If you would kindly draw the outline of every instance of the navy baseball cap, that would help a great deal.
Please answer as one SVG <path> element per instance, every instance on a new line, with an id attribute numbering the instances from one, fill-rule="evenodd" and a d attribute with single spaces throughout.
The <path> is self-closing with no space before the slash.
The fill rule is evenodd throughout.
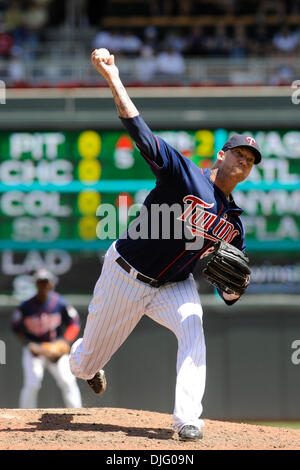
<path id="1" fill-rule="evenodd" d="M 261 157 L 262 158 L 260 149 L 255 139 L 251 136 L 249 136 L 241 134 L 233 134 L 226 142 L 221 150 L 225 151 L 236 147 L 247 147 L 252 150 L 253 153 L 255 157 L 255 162 L 253 163 L 257 164 L 261 161 Z"/>

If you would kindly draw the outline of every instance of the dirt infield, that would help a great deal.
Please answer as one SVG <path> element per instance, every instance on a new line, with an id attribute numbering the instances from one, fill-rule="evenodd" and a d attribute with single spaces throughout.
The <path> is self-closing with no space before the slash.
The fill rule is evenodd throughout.
<path id="1" fill-rule="evenodd" d="M 49 409 L 32 410 L 10 409 L 1 409 L 0 414 L 0 450 L 154 450 L 291 450 L 300 449 L 300 430 L 275 427 L 233 423 L 213 420 L 205 420 L 204 439 L 195 443 L 178 441 L 178 435 L 171 430 L 171 415 L 159 413 L 137 410 L 109 408 Z"/>

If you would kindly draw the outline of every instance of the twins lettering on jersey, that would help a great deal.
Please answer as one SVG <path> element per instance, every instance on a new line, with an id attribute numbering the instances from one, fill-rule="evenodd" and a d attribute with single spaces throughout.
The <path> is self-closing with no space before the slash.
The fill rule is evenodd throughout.
<path id="1" fill-rule="evenodd" d="M 210 212 L 205 209 L 210 209 L 214 206 L 214 202 L 210 204 L 193 195 L 188 195 L 184 197 L 183 202 L 189 205 L 178 219 L 185 222 L 187 228 L 194 237 L 203 237 L 216 242 L 221 239 L 229 243 L 231 243 L 234 238 L 240 234 L 239 230 L 235 229 L 234 225 L 224 218 Z M 217 220 L 219 220 L 211 234 L 208 233 Z"/>
<path id="2" fill-rule="evenodd" d="M 47 333 L 55 331 L 61 324 L 62 320 L 60 313 L 50 313 L 52 314 L 45 313 L 40 314 L 42 315 L 34 316 L 29 316 L 24 318 L 24 324 L 28 332 L 36 336 L 42 336 Z"/>

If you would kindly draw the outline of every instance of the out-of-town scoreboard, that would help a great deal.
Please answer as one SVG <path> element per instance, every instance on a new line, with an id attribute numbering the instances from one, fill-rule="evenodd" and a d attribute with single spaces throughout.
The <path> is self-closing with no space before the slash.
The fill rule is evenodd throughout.
<path id="1" fill-rule="evenodd" d="M 155 185 L 153 174 L 127 134 L 122 132 L 87 129 L 80 131 L 22 132 L 0 132 L 0 249 L 2 257 L 2 275 L 7 276 L 25 276 L 41 264 L 46 264 L 59 276 L 69 273 L 68 291 L 79 292 L 73 275 L 78 265 L 78 273 L 91 265 L 93 258 L 99 269 L 99 256 L 126 227 L 128 222 L 128 209 L 135 204 L 141 204 L 147 194 Z M 260 145 L 263 156 L 262 162 L 254 167 L 247 181 L 239 184 L 234 193 L 235 200 L 244 210 L 243 218 L 246 230 L 248 251 L 250 258 L 258 261 L 253 274 L 262 281 L 256 285 L 279 286 L 286 292 L 296 292 L 300 277 L 300 130 L 241 131 L 237 129 L 154 131 L 200 167 L 211 167 L 216 158 L 217 153 L 232 132 L 243 132 L 254 137 Z M 116 212 L 116 230 L 108 233 L 101 231 L 99 212 L 107 204 L 114 207 Z M 82 279 L 81 287 L 83 291 L 87 290 Z M 4 284 L 4 292 L 9 290 L 8 284 Z M 85 271 L 87 281 L 90 276 Z"/>

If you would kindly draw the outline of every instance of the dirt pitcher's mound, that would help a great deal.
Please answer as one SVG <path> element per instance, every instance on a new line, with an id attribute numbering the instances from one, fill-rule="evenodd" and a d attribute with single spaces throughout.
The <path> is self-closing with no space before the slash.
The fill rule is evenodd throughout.
<path id="1" fill-rule="evenodd" d="M 32 410 L 12 409 L 0 409 L 0 450 L 147 450 L 225 450 L 234 449 L 251 450 L 300 449 L 300 430 L 274 427 L 232 423 L 205 419 L 204 436 L 203 440 L 196 442 L 181 442 L 171 428 L 171 415 L 146 411 L 110 408 L 96 408 L 60 409 L 36 409 Z"/>

